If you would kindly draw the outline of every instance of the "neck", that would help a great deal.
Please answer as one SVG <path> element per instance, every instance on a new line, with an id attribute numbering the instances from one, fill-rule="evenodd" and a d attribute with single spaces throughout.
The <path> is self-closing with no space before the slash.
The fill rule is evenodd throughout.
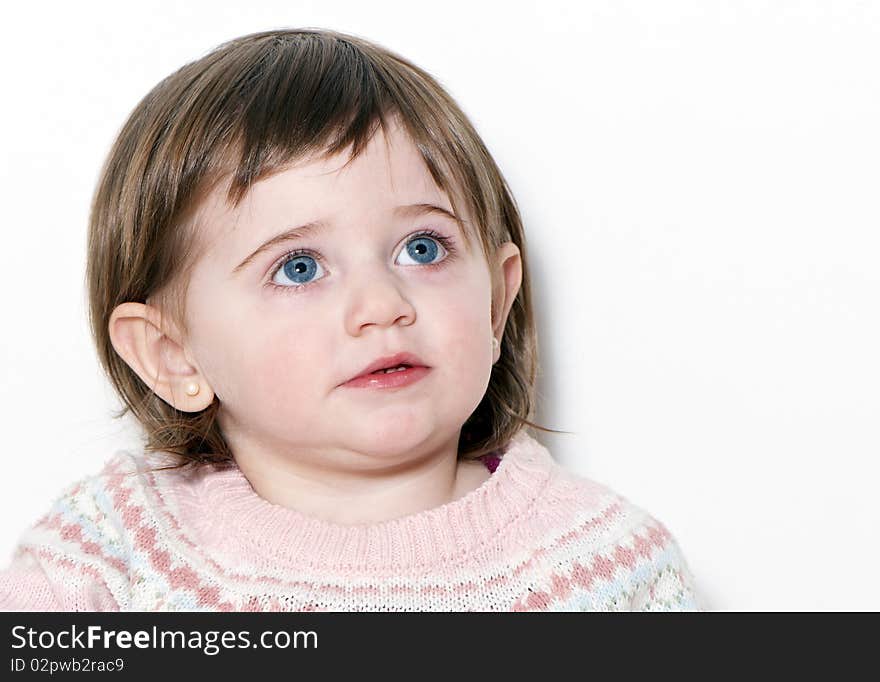
<path id="1" fill-rule="evenodd" d="M 568 489 L 557 485 L 554 493 L 550 485 L 558 471 L 547 450 L 523 430 L 496 453 L 502 458 L 494 472 L 476 489 L 443 506 L 384 522 L 350 525 L 327 522 L 271 502 L 257 493 L 239 467 L 201 467 L 185 474 L 164 470 L 150 476 L 157 495 L 174 509 L 171 523 L 187 529 L 187 539 L 208 556 L 235 556 L 243 571 L 265 566 L 265 561 L 307 574 L 316 571 L 349 571 L 355 568 L 394 573 L 406 568 L 439 569 L 504 537 L 518 548 L 523 520 L 547 525 L 570 511 L 558 494 Z M 533 518 L 530 508 L 540 501 L 542 513 Z M 150 459 L 149 464 L 167 463 L 164 458 Z"/>
<path id="2" fill-rule="evenodd" d="M 325 522 L 343 525 L 369 524 L 392 520 L 438 507 L 460 498 L 483 483 L 491 475 L 480 461 L 460 461 L 457 456 L 458 436 L 457 432 L 453 438 L 417 453 L 404 453 L 392 458 L 342 449 L 301 452 L 291 450 L 281 455 L 247 443 L 233 445 L 236 463 L 256 493 L 268 502 Z"/>

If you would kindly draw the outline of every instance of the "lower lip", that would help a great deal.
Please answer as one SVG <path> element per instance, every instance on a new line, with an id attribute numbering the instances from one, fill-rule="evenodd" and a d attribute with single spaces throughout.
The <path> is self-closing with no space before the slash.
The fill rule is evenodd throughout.
<path id="1" fill-rule="evenodd" d="M 428 373 L 430 368 L 420 366 L 385 374 L 369 374 L 358 377 L 343 384 L 344 387 L 390 389 L 402 387 L 410 385 L 420 380 Z"/>

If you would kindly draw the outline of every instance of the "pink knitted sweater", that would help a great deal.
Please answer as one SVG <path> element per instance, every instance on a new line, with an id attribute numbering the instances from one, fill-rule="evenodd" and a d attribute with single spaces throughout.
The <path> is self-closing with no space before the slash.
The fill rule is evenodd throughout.
<path id="1" fill-rule="evenodd" d="M 318 520 L 260 498 L 237 467 L 151 473 L 145 470 L 170 461 L 152 453 L 117 452 L 97 475 L 86 477 L 67 488 L 48 512 L 23 534 L 8 566 L 0 575 L 0 610 L 111 610 L 354 611 L 705 610 L 675 539 L 661 522 L 600 483 L 570 473 L 556 464 L 545 447 L 523 429 L 502 452 L 493 475 L 478 488 L 445 505 L 386 522 L 348 526 Z"/>

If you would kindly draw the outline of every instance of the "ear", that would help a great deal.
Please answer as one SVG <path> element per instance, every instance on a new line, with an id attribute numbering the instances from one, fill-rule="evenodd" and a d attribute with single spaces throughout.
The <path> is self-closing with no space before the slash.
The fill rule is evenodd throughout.
<path id="1" fill-rule="evenodd" d="M 502 338 L 509 312 L 521 286 L 522 274 L 522 262 L 519 247 L 512 242 L 506 242 L 499 247 L 495 254 L 493 276 L 493 282 L 492 325 L 493 335 L 500 341 L 493 354 L 493 365 L 500 357 L 500 350 Z"/>
<path id="2" fill-rule="evenodd" d="M 167 403 L 178 410 L 186 412 L 198 412 L 211 404 L 214 395 L 206 380 L 191 360 L 187 351 L 182 345 L 162 331 L 162 314 L 157 308 L 143 303 L 127 302 L 116 306 L 109 320 L 109 333 L 114 349 L 149 388 Z M 200 387 L 196 395 L 188 395 L 187 388 L 192 382 Z M 180 338 L 175 328 L 168 332 Z"/>

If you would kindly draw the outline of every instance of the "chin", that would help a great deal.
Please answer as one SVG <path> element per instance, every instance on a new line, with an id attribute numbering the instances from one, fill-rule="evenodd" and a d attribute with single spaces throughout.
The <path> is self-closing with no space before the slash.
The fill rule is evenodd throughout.
<path id="1" fill-rule="evenodd" d="M 417 448 L 440 444 L 430 442 L 437 437 L 438 427 L 437 422 L 429 417 L 415 419 L 390 419 L 382 423 L 370 423 L 361 430 L 359 435 L 352 433 L 357 442 L 351 445 L 364 452 L 374 452 L 378 455 L 393 456 L 399 454 L 404 454 Z"/>

